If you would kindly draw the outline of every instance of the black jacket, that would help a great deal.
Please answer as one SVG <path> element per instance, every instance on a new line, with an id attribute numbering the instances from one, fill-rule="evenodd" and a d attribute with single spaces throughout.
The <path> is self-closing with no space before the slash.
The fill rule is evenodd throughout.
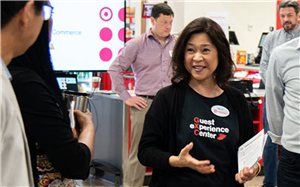
<path id="1" fill-rule="evenodd" d="M 11 64 L 9 67 L 10 72 L 13 78 L 12 83 L 19 105 L 23 119 L 27 138 L 30 150 L 32 166 L 32 170 L 34 174 L 35 184 L 37 186 L 38 177 L 37 164 L 37 155 L 47 154 L 55 169 L 59 171 L 64 177 L 78 179 L 85 179 L 89 176 L 90 150 L 85 144 L 79 143 L 77 139 L 73 137 L 73 134 L 71 129 L 69 120 L 62 114 L 62 109 L 58 106 L 57 99 L 46 82 L 35 72 L 26 68 L 15 66 Z M 36 143 L 38 143 L 41 149 L 36 149 Z"/>
<path id="2" fill-rule="evenodd" d="M 164 88 L 159 91 L 156 96 L 147 114 L 146 114 L 143 132 L 139 145 L 138 158 L 143 165 L 153 168 L 152 178 L 149 186 L 165 186 L 168 184 L 164 184 L 164 180 L 174 168 L 169 165 L 169 157 L 173 155 L 178 155 L 175 150 L 176 150 L 175 124 L 179 118 L 184 101 L 186 84 L 181 85 L 172 85 Z M 248 106 L 248 104 L 243 93 L 233 87 L 229 87 L 228 89 L 224 90 L 231 102 L 236 113 L 237 113 L 239 125 L 239 146 L 255 135 L 252 116 Z M 236 168 L 236 174 L 237 172 L 237 160 L 235 165 L 231 167 Z M 233 157 L 237 157 L 237 155 L 233 155 Z M 237 186 L 243 186 L 242 184 Z"/>

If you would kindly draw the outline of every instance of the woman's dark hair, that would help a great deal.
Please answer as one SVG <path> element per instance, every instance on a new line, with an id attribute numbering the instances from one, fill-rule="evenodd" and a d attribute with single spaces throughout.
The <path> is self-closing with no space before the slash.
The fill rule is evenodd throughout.
<path id="1" fill-rule="evenodd" d="M 151 11 L 151 18 L 152 16 L 155 20 L 161 15 L 159 14 L 168 15 L 166 16 L 172 15 L 174 18 L 174 13 L 171 8 L 170 6 L 165 3 L 159 3 L 155 5 L 154 5 Z"/>
<path id="2" fill-rule="evenodd" d="M 31 70 L 35 72 L 43 79 L 50 90 L 49 90 L 53 96 L 55 101 L 61 108 L 63 113 L 68 121 L 68 111 L 65 103 L 63 100 L 60 88 L 59 88 L 50 58 L 49 43 L 49 28 L 48 30 L 49 25 L 48 21 L 44 21 L 42 28 L 38 37 L 35 43 L 22 55 L 13 59 L 8 67 L 12 66 L 16 66 L 26 68 Z"/>
<path id="3" fill-rule="evenodd" d="M 25 5 L 30 1 L 1 1 L 1 27 L 3 28 L 18 12 L 25 7 Z M 47 1 L 34 1 L 36 15 L 38 15 L 42 12 L 43 6 Z"/>
<path id="4" fill-rule="evenodd" d="M 186 69 L 184 65 L 186 47 L 187 43 L 193 34 L 202 33 L 206 33 L 209 37 L 214 45 L 217 49 L 218 53 L 218 65 L 214 73 L 215 78 L 216 82 L 220 88 L 225 89 L 229 86 L 228 79 L 232 76 L 232 72 L 234 64 L 231 56 L 229 43 L 222 29 L 216 22 L 209 18 L 201 17 L 194 20 L 187 25 L 181 33 L 177 40 L 173 50 L 172 61 L 173 76 L 171 80 L 173 84 L 189 83 L 191 76 Z"/>

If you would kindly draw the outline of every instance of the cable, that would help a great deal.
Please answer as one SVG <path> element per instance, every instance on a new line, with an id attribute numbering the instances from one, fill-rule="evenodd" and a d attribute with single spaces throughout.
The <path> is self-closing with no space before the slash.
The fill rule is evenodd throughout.
<path id="1" fill-rule="evenodd" d="M 91 94 L 90 93 L 90 98 L 92 98 L 94 94 L 95 90 L 98 86 L 100 83 L 100 81 L 98 81 L 96 85 L 92 90 L 93 90 Z M 92 82 L 92 84 L 93 84 L 93 83 Z"/>
<path id="2" fill-rule="evenodd" d="M 251 93 L 248 89 L 247 87 L 246 90 L 246 91 L 249 96 L 251 103 L 252 106 L 257 107 L 258 107 L 259 103 L 260 102 L 255 103 L 252 98 Z"/>

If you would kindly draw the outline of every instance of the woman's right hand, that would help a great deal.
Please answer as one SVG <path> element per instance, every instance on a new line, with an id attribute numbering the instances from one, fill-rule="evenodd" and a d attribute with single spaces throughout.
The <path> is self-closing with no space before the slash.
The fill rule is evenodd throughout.
<path id="1" fill-rule="evenodd" d="M 91 154 L 91 161 L 93 158 L 94 150 L 94 146 L 95 130 L 94 125 L 92 120 L 92 116 L 91 112 L 87 110 L 88 111 L 84 113 L 78 110 L 74 110 L 74 115 L 80 126 L 80 133 L 78 137 L 78 142 L 82 143 L 86 145 L 87 145 L 90 150 Z"/>
<path id="2" fill-rule="evenodd" d="M 180 167 L 180 168 L 184 167 L 188 167 L 200 173 L 205 174 L 214 173 L 215 171 L 214 165 L 210 164 L 210 162 L 211 161 L 207 160 L 200 161 L 192 157 L 189 153 L 189 151 L 193 148 L 193 144 L 191 141 L 191 143 L 187 145 L 183 148 L 178 156 L 171 156 L 169 159 L 169 164 L 173 167 Z"/>
<path id="3" fill-rule="evenodd" d="M 76 121 L 79 123 L 80 127 L 80 132 L 82 131 L 84 127 L 90 124 L 93 124 L 92 117 L 92 113 L 88 110 L 85 112 L 84 113 L 79 110 L 74 110 L 74 113 Z"/>

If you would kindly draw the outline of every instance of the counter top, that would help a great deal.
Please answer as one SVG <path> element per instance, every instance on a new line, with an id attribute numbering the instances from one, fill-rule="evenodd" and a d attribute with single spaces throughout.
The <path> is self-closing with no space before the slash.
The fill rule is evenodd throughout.
<path id="1" fill-rule="evenodd" d="M 253 89 L 253 93 L 252 91 L 250 95 L 252 96 L 250 97 L 264 97 L 265 95 L 265 89 Z M 249 98 L 249 94 L 244 94 L 246 98 Z"/>
<path id="2" fill-rule="evenodd" d="M 118 94 L 117 95 L 114 91 L 110 90 L 101 90 L 99 91 L 95 91 L 94 94 L 96 95 L 100 95 L 104 97 L 107 97 L 113 99 L 117 99 L 121 100 L 121 99 Z M 128 90 L 128 91 L 131 96 L 135 96 L 134 90 Z M 92 92 L 88 92 L 88 94 L 92 94 Z"/>
<path id="3" fill-rule="evenodd" d="M 108 98 L 121 100 L 121 98 L 114 92 L 110 90 L 100 90 L 99 92 L 95 92 L 94 94 L 99 95 L 99 94 L 104 97 L 108 97 Z M 263 89 L 256 89 L 254 88 L 252 93 L 250 94 L 252 98 L 253 97 L 264 97 L 265 95 L 265 90 Z M 135 95 L 133 90 L 129 90 L 129 93 L 133 96 Z M 249 94 L 244 94 L 246 98 L 249 98 Z"/>
<path id="4" fill-rule="evenodd" d="M 236 64 L 236 68 L 240 70 L 246 70 L 255 71 L 259 72 L 259 64 L 255 65 L 248 65 L 240 64 Z"/>
<path id="5" fill-rule="evenodd" d="M 94 92 L 93 95 L 97 95 L 102 97 L 106 97 L 112 99 L 116 99 L 121 100 L 121 98 L 115 93 L 111 91 L 105 90 L 106 91 L 101 90 L 101 91 Z M 90 94 L 92 94 L 92 92 L 87 92 Z"/>

